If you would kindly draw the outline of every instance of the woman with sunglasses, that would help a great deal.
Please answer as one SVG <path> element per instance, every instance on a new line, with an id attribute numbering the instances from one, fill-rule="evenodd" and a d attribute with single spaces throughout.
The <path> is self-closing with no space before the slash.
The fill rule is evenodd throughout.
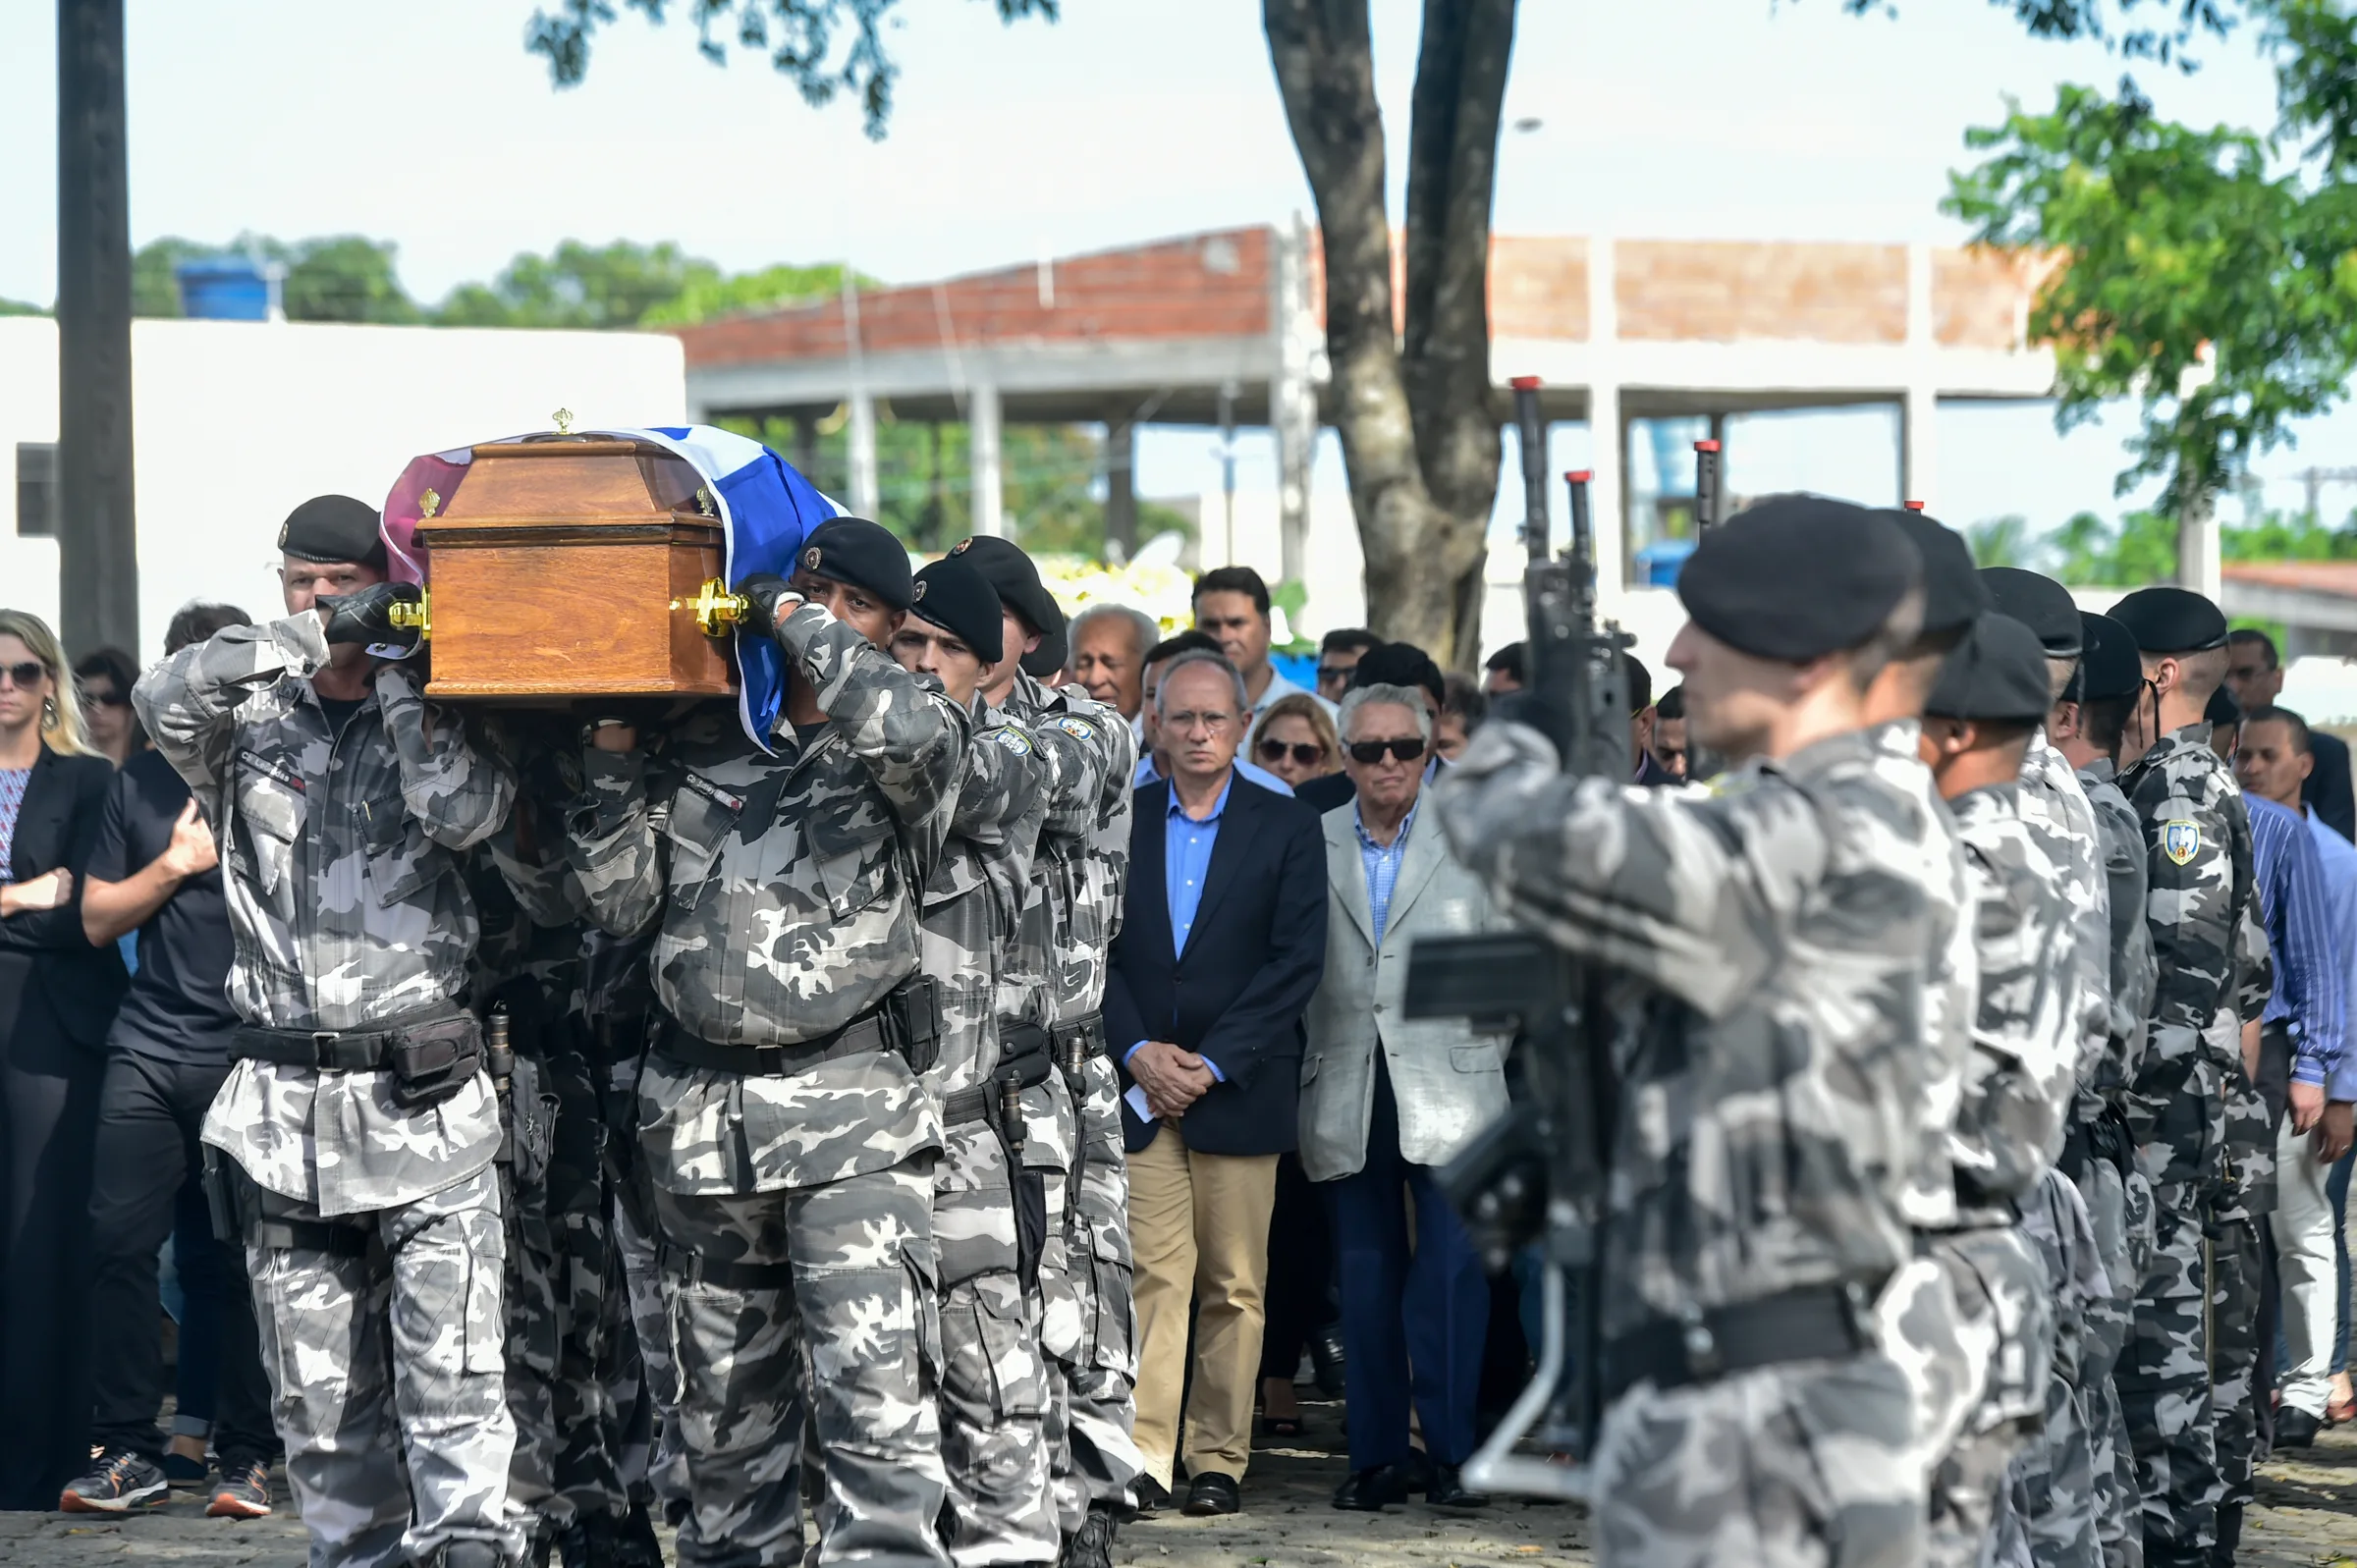
<path id="1" fill-rule="evenodd" d="M 1341 767 L 1340 745 L 1333 720 L 1319 700 L 1304 692 L 1284 696 L 1263 711 L 1253 730 L 1249 758 L 1296 788 L 1307 781 L 1333 774 Z"/>
<path id="2" fill-rule="evenodd" d="M 147 739 L 131 707 L 131 693 L 139 674 L 136 661 L 122 649 L 110 646 L 93 650 L 75 663 L 74 674 L 79 696 L 84 739 L 91 751 L 103 755 L 119 769 L 147 745 Z"/>
<path id="3" fill-rule="evenodd" d="M 105 1039 L 126 976 L 115 947 L 92 948 L 82 933 L 79 883 L 97 834 L 113 766 L 86 745 L 72 682 L 56 636 L 39 618 L 0 609 L 0 1165 L 6 1196 L 0 1212 L 0 1509 L 47 1509 L 81 1462 L 90 1403 L 84 1379 L 82 1236 L 88 1206 L 96 1102 Z"/>

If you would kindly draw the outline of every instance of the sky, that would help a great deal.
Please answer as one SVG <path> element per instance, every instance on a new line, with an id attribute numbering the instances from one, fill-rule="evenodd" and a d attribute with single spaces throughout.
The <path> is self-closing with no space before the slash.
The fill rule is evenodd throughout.
<path id="1" fill-rule="evenodd" d="M 1062 22 L 1000 25 L 988 0 L 901 0 L 890 41 L 903 70 L 889 137 L 868 142 L 850 103 L 813 110 L 757 57 L 707 65 L 682 22 L 656 28 L 633 11 L 599 38 L 586 84 L 561 92 L 523 43 L 533 0 L 406 0 L 392 6 L 300 0 L 127 0 L 133 241 L 358 233 L 398 243 L 403 281 L 425 300 L 563 239 L 671 241 L 733 269 L 847 258 L 878 278 L 907 282 L 1217 227 L 1279 220 L 1309 207 L 1251 0 L 1064 0 Z M 1959 243 L 1963 231 L 1936 210 L 1967 127 L 2001 118 L 2008 94 L 2043 108 L 2059 81 L 2110 84 L 2120 68 L 2097 46 L 2037 42 L 1984 0 L 1898 0 L 1898 17 L 1850 18 L 1836 0 L 1523 0 L 1506 107 L 1509 130 L 1501 152 L 1494 225 L 1500 233 Z M 2083 508 L 2111 514 L 2127 411 L 2061 439 L 2043 406 L 1944 411 L 1941 509 L 1955 522 L 2018 512 L 2047 526 Z M 46 301 L 55 296 L 53 0 L 0 1 L 0 297 Z M 1895 421 L 1869 410 L 1741 422 L 1729 438 L 1728 484 L 1740 494 L 1800 485 L 1880 503 L 1896 499 Z M 2263 127 L 2273 114 L 2273 80 L 2245 41 L 2207 42 L 2195 76 L 2144 68 L 2138 78 L 2165 114 Z M 1374 0 L 1378 84 L 1392 135 L 1395 212 L 1419 13 L 1418 0 Z M 1140 491 L 1154 495 L 1217 489 L 1212 434 L 1169 429 L 1140 441 Z M 2357 413 L 2304 425 L 2300 447 L 2260 460 L 2270 504 L 2297 505 L 2296 469 L 2357 456 Z M 1272 482 L 1266 440 L 1245 440 L 1238 483 Z M 1315 482 L 1342 483 L 1331 436 Z"/>

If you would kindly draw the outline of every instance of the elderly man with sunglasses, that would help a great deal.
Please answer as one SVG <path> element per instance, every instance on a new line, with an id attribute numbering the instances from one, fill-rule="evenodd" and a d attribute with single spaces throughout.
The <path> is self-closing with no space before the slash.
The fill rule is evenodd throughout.
<path id="1" fill-rule="evenodd" d="M 1437 1169 L 1507 1105 L 1503 1066 L 1506 1041 L 1457 1019 L 1406 1021 L 1401 1010 L 1410 948 L 1419 937 L 1475 933 L 1495 924 L 1483 886 L 1454 856 L 1437 823 L 1418 821 L 1434 720 L 1415 690 L 1380 682 L 1350 690 L 1341 708 L 1344 765 L 1356 787 L 1355 799 L 1323 815 L 1328 910 L 1324 976 L 1307 1015 L 1307 1047 L 1301 1065 L 1300 1151 L 1305 1172 L 1331 1204 L 1338 1259 L 1351 1473 L 1334 1496 L 1336 1508 L 1373 1512 L 1405 1500 L 1411 1398 L 1430 1462 L 1424 1496 L 1433 1505 L 1468 1508 L 1487 1500 L 1463 1487 L 1457 1471 L 1471 1451 L 1490 1294 L 1478 1254 L 1437 1182 Z"/>

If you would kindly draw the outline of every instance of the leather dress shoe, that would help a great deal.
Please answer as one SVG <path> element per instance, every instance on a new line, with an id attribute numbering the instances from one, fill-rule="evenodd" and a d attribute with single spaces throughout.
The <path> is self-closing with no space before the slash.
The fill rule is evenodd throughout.
<path id="1" fill-rule="evenodd" d="M 1433 1467 L 1425 1450 L 1411 1445 L 1405 1460 L 1395 1467 L 1403 1487 L 1408 1493 L 1419 1493 L 1427 1490 L 1432 1479 Z"/>
<path id="2" fill-rule="evenodd" d="M 1472 1490 L 1463 1485 L 1459 1467 L 1452 1464 L 1435 1464 L 1425 1490 L 1426 1501 L 1433 1506 L 1456 1508 L 1476 1508 L 1488 1506 L 1492 1499 L 1488 1494 Z"/>
<path id="3" fill-rule="evenodd" d="M 1345 1355 L 1338 1325 L 1329 1325 L 1312 1331 L 1307 1339 L 1316 1387 L 1330 1400 L 1343 1398 L 1345 1390 L 1344 1379 Z"/>
<path id="4" fill-rule="evenodd" d="M 1380 1464 L 1351 1473 L 1338 1488 L 1333 1495 L 1333 1507 L 1346 1511 L 1379 1512 L 1388 1505 L 1403 1503 L 1408 1493 L 1394 1466 Z"/>
<path id="5" fill-rule="evenodd" d="M 1137 1512 L 1141 1516 L 1150 1516 L 1173 1507 L 1172 1493 L 1152 1477 L 1141 1474 L 1134 1483 Z"/>
<path id="6" fill-rule="evenodd" d="M 2312 1447 L 2323 1424 L 2319 1419 L 2296 1407 L 2284 1405 L 2275 1412 L 2275 1433 L 2274 1446 L 2278 1449 Z"/>
<path id="7" fill-rule="evenodd" d="M 1198 1517 L 1240 1513 L 1240 1487 L 1235 1479 L 1220 1472 L 1207 1471 L 1193 1476 L 1182 1511 L 1185 1515 Z"/>

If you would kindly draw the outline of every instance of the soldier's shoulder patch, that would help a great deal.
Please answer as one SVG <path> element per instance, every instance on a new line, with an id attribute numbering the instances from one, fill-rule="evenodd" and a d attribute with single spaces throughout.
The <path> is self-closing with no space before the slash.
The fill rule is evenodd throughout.
<path id="1" fill-rule="evenodd" d="M 998 726 L 990 731 L 990 738 L 1000 746 L 1017 755 L 1029 756 L 1033 748 L 1030 740 L 1021 730 L 1010 726 Z"/>
<path id="2" fill-rule="evenodd" d="M 2161 838 L 2163 851 L 2175 865 L 2184 866 L 2199 852 L 2201 845 L 2201 834 L 2198 824 L 2187 820 L 2172 820 L 2163 825 Z"/>
<path id="3" fill-rule="evenodd" d="M 1097 730 L 1090 723 L 1067 714 L 1052 721 L 1056 728 L 1078 739 L 1091 740 L 1096 738 Z"/>

